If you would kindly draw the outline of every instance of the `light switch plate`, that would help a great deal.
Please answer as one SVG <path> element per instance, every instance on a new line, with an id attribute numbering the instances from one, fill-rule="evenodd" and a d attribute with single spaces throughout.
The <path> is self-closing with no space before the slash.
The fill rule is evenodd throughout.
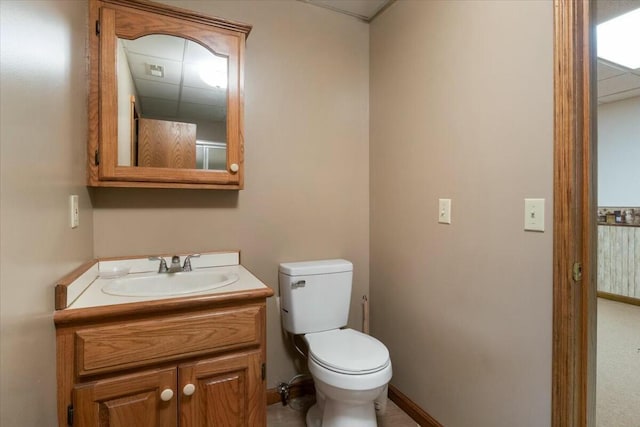
<path id="1" fill-rule="evenodd" d="M 525 199 L 524 214 L 524 229 L 528 231 L 539 231 L 543 232 L 545 228 L 544 221 L 545 199 Z"/>
<path id="2" fill-rule="evenodd" d="M 451 199 L 439 199 L 439 207 L 438 222 L 445 224 L 451 224 Z"/>
<path id="3" fill-rule="evenodd" d="M 70 206 L 69 205 L 70 211 L 70 227 L 73 228 L 77 228 L 79 225 L 79 214 L 78 195 L 71 195 L 69 200 Z"/>

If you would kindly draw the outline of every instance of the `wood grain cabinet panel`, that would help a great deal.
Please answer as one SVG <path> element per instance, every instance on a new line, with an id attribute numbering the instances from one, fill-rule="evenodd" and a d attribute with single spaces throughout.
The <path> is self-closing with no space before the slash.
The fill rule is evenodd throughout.
<path id="1" fill-rule="evenodd" d="M 76 356 L 78 373 L 80 376 L 121 369 L 125 367 L 146 365 L 161 360 L 173 360 L 177 357 L 196 355 L 215 350 L 224 350 L 260 344 L 260 322 L 261 308 L 255 307 L 218 311 L 202 314 L 191 314 L 144 321 L 127 322 L 115 325 L 82 329 L 76 331 Z"/>
<path id="2" fill-rule="evenodd" d="M 264 404 L 259 404 L 266 401 L 266 394 L 264 388 L 256 379 L 260 379 L 260 356 L 259 352 L 201 361 L 190 364 L 180 366 L 179 373 L 180 390 L 189 385 L 195 386 L 195 391 L 191 396 L 181 395 L 180 416 L 180 425 L 184 427 L 207 427 L 222 426 L 235 427 L 264 425 Z"/>
<path id="3" fill-rule="evenodd" d="M 143 316 L 129 311 L 120 318 L 88 318 L 57 326 L 58 414 L 58 426 L 66 426 L 72 414 L 74 427 L 166 427 L 189 426 L 198 427 L 221 426 L 266 427 L 265 349 L 266 331 L 265 297 L 256 297 L 247 301 L 221 302 L 205 309 L 175 308 L 171 311 Z M 171 390 L 169 398 L 161 393 Z"/>
<path id="4" fill-rule="evenodd" d="M 150 167 L 181 168 L 196 169 L 196 125 L 191 123 L 184 123 L 172 121 L 139 118 L 139 126 L 137 166 Z"/>
<path id="5" fill-rule="evenodd" d="M 83 427 L 177 427 L 176 411 L 177 411 L 176 396 L 164 402 L 160 397 L 163 390 L 173 390 L 175 395 L 176 381 L 176 369 L 165 369 L 106 379 L 77 386 L 74 391 L 74 414 L 77 414 L 73 426 Z"/>

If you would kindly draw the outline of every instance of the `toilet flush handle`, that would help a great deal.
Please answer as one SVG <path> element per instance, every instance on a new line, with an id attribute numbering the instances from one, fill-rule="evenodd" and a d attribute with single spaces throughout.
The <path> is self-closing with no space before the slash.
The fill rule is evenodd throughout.
<path id="1" fill-rule="evenodd" d="M 298 288 L 303 287 L 306 285 L 306 281 L 304 280 L 300 280 L 291 284 L 291 288 L 294 289 Z"/>

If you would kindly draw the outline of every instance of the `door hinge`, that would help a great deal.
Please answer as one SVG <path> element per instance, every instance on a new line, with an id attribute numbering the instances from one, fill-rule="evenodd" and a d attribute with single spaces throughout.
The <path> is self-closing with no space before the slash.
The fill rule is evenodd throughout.
<path id="1" fill-rule="evenodd" d="M 99 35 L 100 33 L 100 22 L 101 21 L 97 20 L 96 21 L 95 27 L 96 35 Z"/>
<path id="2" fill-rule="evenodd" d="M 573 278 L 574 282 L 578 282 L 581 281 L 582 277 L 582 264 L 577 262 L 573 264 Z"/>
<path id="3" fill-rule="evenodd" d="M 264 363 L 262 363 L 261 368 L 261 377 L 263 381 L 266 379 L 266 364 Z"/>
<path id="4" fill-rule="evenodd" d="M 73 426 L 74 416 L 74 409 L 72 404 L 69 404 L 67 408 L 67 425 L 69 426 Z"/>
<path id="5" fill-rule="evenodd" d="M 95 165 L 99 165 L 100 163 L 99 150 L 95 150 L 94 161 L 95 159 Z"/>

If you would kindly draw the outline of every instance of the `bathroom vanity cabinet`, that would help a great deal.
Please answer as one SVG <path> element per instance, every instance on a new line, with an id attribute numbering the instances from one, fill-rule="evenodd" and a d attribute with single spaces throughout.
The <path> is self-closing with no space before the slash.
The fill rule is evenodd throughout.
<path id="1" fill-rule="evenodd" d="M 265 357 L 265 300 L 220 305 L 212 307 L 142 315 L 133 310 L 127 313 L 106 313 L 109 318 L 101 320 L 105 313 L 97 316 L 79 316 L 75 313 L 56 315 L 59 401 L 59 425 L 88 426 L 199 426 L 266 426 Z"/>
<path id="2" fill-rule="evenodd" d="M 133 271 L 157 264 L 144 258 L 89 262 L 59 282 L 56 288 L 58 310 L 54 314 L 57 346 L 58 426 L 96 427 L 100 426 L 153 427 L 266 426 L 266 384 L 265 380 L 266 344 L 266 298 L 273 295 L 273 291 L 240 265 L 238 253 L 204 254 L 194 262 L 195 272 L 220 269 L 238 275 L 238 280 L 227 286 L 197 294 L 154 299 L 134 299 L 127 304 L 120 301 L 129 297 L 115 297 L 104 294 L 104 284 L 116 279 L 100 279 L 100 271 L 109 263 L 128 263 Z M 153 272 L 132 275 L 157 274 Z M 202 266 L 208 263 L 214 267 Z"/>
<path id="3" fill-rule="evenodd" d="M 266 401 L 264 377 L 265 301 L 231 304 L 218 307 L 141 316 L 134 312 L 123 315 L 111 315 L 112 319 L 65 319 L 60 315 L 56 320 L 58 352 L 59 396 L 59 425 L 88 426 L 199 426 L 266 426 Z"/>

